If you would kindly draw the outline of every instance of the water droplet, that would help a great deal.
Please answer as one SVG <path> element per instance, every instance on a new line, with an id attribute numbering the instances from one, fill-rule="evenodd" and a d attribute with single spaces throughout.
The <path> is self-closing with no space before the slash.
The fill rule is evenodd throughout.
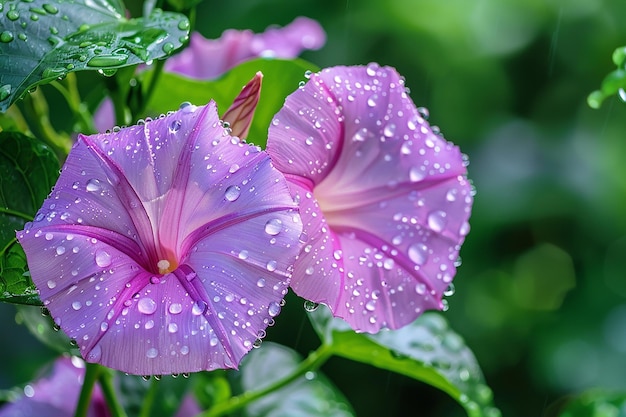
<path id="1" fill-rule="evenodd" d="M 181 128 L 182 124 L 183 123 L 179 120 L 174 120 L 170 123 L 169 127 L 169 131 L 172 133 L 175 133 Z"/>
<path id="2" fill-rule="evenodd" d="M 148 297 L 144 297 L 139 300 L 137 304 L 138 310 L 140 312 L 144 314 L 152 314 L 156 311 L 157 307 L 157 306 L 156 302 L 152 299 Z M 146 323 L 146 326 L 148 326 L 148 323 Z M 154 323 L 152 323 L 153 327 Z"/>
<path id="3" fill-rule="evenodd" d="M 87 63 L 87 66 L 94 67 L 113 67 L 123 65 L 128 61 L 128 55 L 118 54 L 103 54 L 92 57 Z"/>
<path id="4" fill-rule="evenodd" d="M 73 310 L 77 311 L 81 309 L 82 305 L 80 301 L 75 301 L 71 303 Z"/>
<path id="5" fill-rule="evenodd" d="M 425 284 L 421 283 L 420 283 L 416 285 L 415 290 L 418 295 L 424 295 L 426 291 L 426 287 Z"/>
<path id="6" fill-rule="evenodd" d="M 57 285 L 55 281 L 51 280 L 48 280 L 47 283 L 48 288 L 50 289 L 54 289 L 56 286 Z"/>
<path id="7" fill-rule="evenodd" d="M 377 73 L 378 68 L 379 70 L 379 65 L 376 63 L 371 63 L 367 65 L 366 71 L 367 75 L 371 76 L 375 76 Z"/>
<path id="8" fill-rule="evenodd" d="M 315 302 L 309 300 L 305 300 L 304 303 L 304 309 L 309 312 L 311 312 L 315 311 L 319 307 L 319 303 L 315 303 Z"/>
<path id="9" fill-rule="evenodd" d="M 281 307 L 279 303 L 275 302 L 270 302 L 268 308 L 268 313 L 270 316 L 271 317 L 275 317 L 280 313 L 281 309 Z"/>
<path id="10" fill-rule="evenodd" d="M 312 77 L 313 72 L 310 70 L 306 70 L 304 74 L 304 76 L 306 79 L 310 79 L 311 75 Z"/>
<path id="11" fill-rule="evenodd" d="M 281 220 L 277 218 L 273 218 L 273 219 L 268 220 L 266 224 L 265 225 L 265 232 L 269 235 L 274 236 L 279 234 L 282 229 L 282 222 Z"/>
<path id="12" fill-rule="evenodd" d="M 100 267 L 105 268 L 111 265 L 112 261 L 112 259 L 111 255 L 107 252 L 103 250 L 97 250 L 95 254 L 95 260 L 96 264 Z"/>
<path id="13" fill-rule="evenodd" d="M 240 195 L 240 187 L 236 185 L 233 185 L 228 187 L 225 191 L 225 198 L 229 201 L 234 201 L 238 199 Z"/>
<path id="14" fill-rule="evenodd" d="M 277 262 L 274 260 L 270 260 L 266 265 L 266 269 L 271 272 L 275 271 L 277 267 Z"/>
<path id="15" fill-rule="evenodd" d="M 310 145 L 309 146 L 313 144 L 314 140 L 315 139 L 311 136 L 310 136 L 305 139 L 305 141 L 306 145 Z"/>
<path id="16" fill-rule="evenodd" d="M 99 180 L 97 179 L 91 179 L 87 182 L 86 186 L 86 190 L 89 192 L 96 192 L 100 190 L 101 188 L 101 184 Z"/>
<path id="17" fill-rule="evenodd" d="M 369 135 L 369 131 L 365 128 L 361 128 L 353 135 L 352 140 L 356 142 L 362 142 L 366 140 Z"/>
<path id="18" fill-rule="evenodd" d="M 157 349 L 153 347 L 154 348 L 149 348 L 146 353 L 146 357 L 152 359 L 157 357 L 158 355 L 158 351 Z"/>
<path id="19" fill-rule="evenodd" d="M 6 14 L 6 16 L 9 20 L 14 21 L 18 19 L 19 19 L 20 15 L 19 11 L 15 10 L 9 10 Z"/>
<path id="20" fill-rule="evenodd" d="M 178 330 L 178 325 L 175 323 L 170 323 L 168 326 L 168 332 L 171 333 L 176 333 Z"/>
<path id="21" fill-rule="evenodd" d="M 371 312 L 375 311 L 375 301 L 373 300 L 369 300 L 365 305 L 366 310 Z"/>
<path id="22" fill-rule="evenodd" d="M 148 330 L 154 327 L 154 323 L 155 324 L 153 320 L 149 320 L 145 323 L 144 327 L 147 331 Z"/>
<path id="23" fill-rule="evenodd" d="M 443 295 L 449 297 L 455 294 L 455 287 L 453 283 L 450 283 L 444 292 Z"/>
<path id="24" fill-rule="evenodd" d="M 429 228 L 435 232 L 441 232 L 445 228 L 446 224 L 446 213 L 440 210 L 432 211 L 428 216 L 428 220 L 427 218 Z"/>
<path id="25" fill-rule="evenodd" d="M 170 313 L 175 315 L 178 314 L 182 312 L 182 305 L 179 303 L 172 303 L 169 307 L 169 311 Z"/>
<path id="26" fill-rule="evenodd" d="M 12 86 L 9 84 L 5 84 L 0 87 L 0 101 L 3 101 L 9 98 L 11 94 Z"/>
<path id="27" fill-rule="evenodd" d="M 100 345 L 98 344 L 93 347 L 91 351 L 87 354 L 86 361 L 91 362 L 99 362 L 101 358 L 102 354 L 102 350 Z"/>
<path id="28" fill-rule="evenodd" d="M 389 123 L 384 127 L 383 132 L 384 136 L 390 138 L 394 136 L 396 129 L 396 125 L 392 123 Z"/>
<path id="29" fill-rule="evenodd" d="M 425 176 L 423 171 L 418 167 L 415 166 L 410 168 L 409 174 L 409 178 L 411 182 L 417 182 L 423 180 Z"/>
<path id="30" fill-rule="evenodd" d="M 163 52 L 169 55 L 170 53 L 174 51 L 175 47 L 173 43 L 169 42 L 167 42 L 163 44 L 162 48 Z"/>
<path id="31" fill-rule="evenodd" d="M 375 93 L 374 95 L 370 96 L 367 101 L 367 105 L 370 107 L 375 107 L 377 103 L 378 97 Z"/>
<path id="32" fill-rule="evenodd" d="M 56 249 L 56 253 L 57 255 L 61 255 L 65 253 L 66 250 L 65 247 L 61 246 L 58 246 Z"/>
<path id="33" fill-rule="evenodd" d="M 197 107 L 189 102 L 186 101 L 186 102 L 181 103 L 180 107 L 179 105 L 179 110 L 183 111 L 182 112 L 187 114 L 195 112 L 195 111 Z"/>
<path id="34" fill-rule="evenodd" d="M 0 33 L 0 42 L 7 43 L 11 42 L 14 38 L 14 36 L 12 32 L 8 31 L 2 31 L 4 32 Z"/>
<path id="35" fill-rule="evenodd" d="M 185 19 L 183 20 L 181 20 L 178 24 L 178 29 L 181 30 L 188 30 L 190 26 L 190 24 L 189 20 Z"/>
<path id="36" fill-rule="evenodd" d="M 427 108 L 423 107 L 418 107 L 417 110 L 419 114 L 423 119 L 428 120 L 429 116 L 429 112 Z"/>
<path id="37" fill-rule="evenodd" d="M 193 304 L 192 309 L 192 314 L 198 316 L 204 314 L 207 310 L 208 308 L 208 304 L 202 300 L 198 300 Z"/>
<path id="38" fill-rule="evenodd" d="M 408 255 L 411 260 L 415 263 L 419 265 L 423 265 L 426 261 L 428 257 L 428 248 L 425 244 L 421 243 L 416 243 L 411 245 L 408 249 Z"/>
<path id="39" fill-rule="evenodd" d="M 265 287 L 266 283 L 265 279 L 263 278 L 259 278 L 256 283 L 257 287 L 261 288 Z"/>
<path id="40" fill-rule="evenodd" d="M 100 330 L 103 332 L 105 332 L 108 328 L 109 326 L 107 322 L 102 322 L 100 326 Z"/>
<path id="41" fill-rule="evenodd" d="M 53 5 L 49 4 L 43 4 L 42 7 L 47 13 L 52 14 L 56 14 L 58 13 L 58 9 Z"/>

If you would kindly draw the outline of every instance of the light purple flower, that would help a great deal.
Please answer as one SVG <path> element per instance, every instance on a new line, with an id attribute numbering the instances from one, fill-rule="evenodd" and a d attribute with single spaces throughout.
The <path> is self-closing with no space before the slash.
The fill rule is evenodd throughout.
<path id="1" fill-rule="evenodd" d="M 242 89 L 238 96 L 234 99 L 233 103 L 223 115 L 223 121 L 229 124 L 231 131 L 231 135 L 236 136 L 243 139 L 247 138 L 257 105 L 259 101 L 260 97 L 263 75 L 259 70 L 255 75 Z"/>
<path id="2" fill-rule="evenodd" d="M 324 44 L 326 39 L 324 31 L 317 21 L 304 17 L 299 17 L 283 28 L 273 27 L 268 28 L 264 33 L 256 34 L 250 30 L 241 31 L 230 29 L 224 31 L 221 37 L 216 40 L 207 39 L 195 31 L 191 36 L 189 45 L 185 50 L 169 59 L 165 65 L 165 70 L 198 79 L 209 79 L 217 77 L 241 62 L 254 58 L 263 57 L 270 57 L 290 59 L 296 57 L 304 50 L 313 50 L 321 48 Z"/>
<path id="3" fill-rule="evenodd" d="M 280 310 L 280 303 L 287 291 L 291 267 L 300 247 L 298 240 L 302 228 L 296 206 L 281 174 L 272 166 L 266 153 L 229 136 L 219 121 L 214 102 L 198 108 L 186 102 L 180 110 L 162 118 L 107 134 L 80 136 L 69 155 L 55 187 L 32 223 L 16 234 L 27 255 L 31 275 L 43 301 L 58 325 L 77 342 L 84 359 L 126 372 L 145 375 L 189 372 L 219 368 L 235 368 Z"/>
<path id="4" fill-rule="evenodd" d="M 30 417 L 34 416 L 57 417 L 70 417 L 74 415 L 85 372 L 85 363 L 77 357 L 68 358 L 64 357 L 55 361 L 49 375 L 43 377 L 31 384 L 27 384 L 24 390 L 24 396 L 15 401 L 0 408 L 0 417 Z M 87 416 L 92 417 L 107 417 L 111 415 L 105 405 L 103 394 L 97 384 L 93 390 Z"/>
<path id="5" fill-rule="evenodd" d="M 375 332 L 384 327 L 395 329 L 410 323 L 425 310 L 442 308 L 442 295 L 454 277 L 460 246 L 469 230 L 468 220 L 473 200 L 471 186 L 466 178 L 466 163 L 459 149 L 434 131 L 407 95 L 403 80 L 394 69 L 373 64 L 366 67 L 334 67 L 312 75 L 306 85 L 289 96 L 270 126 L 267 150 L 277 168 L 285 174 L 300 204 L 305 246 L 295 266 L 291 287 L 303 298 L 328 305 L 335 315 L 344 319 L 357 331 Z"/>

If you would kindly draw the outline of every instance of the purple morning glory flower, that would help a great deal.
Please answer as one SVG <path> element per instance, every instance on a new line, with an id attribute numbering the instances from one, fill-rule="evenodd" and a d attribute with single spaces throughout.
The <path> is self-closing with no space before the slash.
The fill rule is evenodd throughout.
<path id="1" fill-rule="evenodd" d="M 336 317 L 343 317 L 356 331 L 375 332 L 384 327 L 395 329 L 410 323 L 425 310 L 442 308 L 442 295 L 454 277 L 460 246 L 469 230 L 468 220 L 473 200 L 471 186 L 466 177 L 466 162 L 459 149 L 434 131 L 407 95 L 403 80 L 394 69 L 372 64 L 366 67 L 334 67 L 312 75 L 306 85 L 290 95 L 270 126 L 267 149 L 277 168 L 284 173 L 300 205 L 305 245 L 295 265 L 291 286 L 297 294 L 306 299 L 328 305 Z"/>
<path id="2" fill-rule="evenodd" d="M 31 276 L 54 320 L 78 345 L 85 360 L 130 373 L 146 375 L 190 372 L 219 368 L 235 368 L 280 310 L 280 303 L 287 291 L 292 264 L 300 248 L 298 240 L 302 228 L 296 206 L 283 177 L 272 165 L 266 153 L 226 134 L 213 103 L 198 108 L 185 102 L 180 110 L 155 120 L 107 134 L 80 136 L 69 155 L 56 185 L 32 223 L 16 234 L 27 255 Z"/>
<path id="3" fill-rule="evenodd" d="M 57 417 L 70 417 L 74 415 L 75 410 L 82 384 L 85 371 L 84 361 L 76 357 L 69 358 L 63 357 L 54 362 L 49 374 L 31 384 L 27 384 L 24 389 L 24 396 L 11 403 L 4 405 L 0 410 L 0 417 L 29 417 L 34 416 Z M 105 405 L 104 398 L 99 386 L 94 386 L 87 416 L 92 417 L 107 417 L 111 415 Z"/>
<path id="4" fill-rule="evenodd" d="M 273 27 L 268 28 L 264 33 L 256 34 L 250 30 L 239 31 L 232 29 L 226 30 L 219 39 L 214 40 L 205 38 L 200 34 L 196 32 L 191 35 L 189 46 L 183 51 L 167 60 L 164 70 L 199 79 L 209 79 L 217 77 L 242 62 L 253 58 L 264 57 L 270 57 L 290 59 L 296 57 L 304 50 L 315 50 L 321 48 L 326 40 L 325 32 L 317 21 L 304 17 L 299 17 L 283 28 Z"/>

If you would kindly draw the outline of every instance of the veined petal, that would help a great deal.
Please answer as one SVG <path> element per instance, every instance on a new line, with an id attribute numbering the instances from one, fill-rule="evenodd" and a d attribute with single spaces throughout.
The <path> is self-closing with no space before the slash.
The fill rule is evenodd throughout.
<path id="1" fill-rule="evenodd" d="M 260 71 L 255 74 L 252 80 L 245 85 L 240 93 L 235 99 L 233 103 L 222 117 L 225 122 L 229 123 L 231 131 L 231 135 L 239 137 L 243 139 L 247 138 L 252 121 L 260 96 L 263 75 Z"/>
<path id="2" fill-rule="evenodd" d="M 331 273 L 316 273 L 312 258 L 300 255 L 291 285 L 300 296 L 316 302 L 328 303 L 334 314 L 343 318 L 359 331 L 377 332 L 381 327 L 397 328 L 407 324 L 427 308 L 441 308 L 441 296 L 456 272 L 455 264 L 461 244 L 469 230 L 468 220 L 473 200 L 471 186 L 466 179 L 466 163 L 458 148 L 434 132 L 407 95 L 403 79 L 391 68 L 371 64 L 366 67 L 333 67 L 313 75 L 307 84 L 289 96 L 270 127 L 268 150 L 274 162 L 294 186 L 303 186 L 313 195 L 319 210 L 302 212 L 305 234 L 315 234 L 307 225 L 320 223 L 319 219 L 311 220 L 311 212 L 323 217 L 330 228 L 329 236 L 336 236 L 332 243 L 337 266 Z M 315 274 L 301 274 L 308 270 Z"/>
<path id="3" fill-rule="evenodd" d="M 189 372 L 220 368 L 235 368 L 279 310 L 290 278 L 293 262 L 300 249 L 301 221 L 284 177 L 272 166 L 266 153 L 229 135 L 220 123 L 214 103 L 200 107 L 185 104 L 180 110 L 162 118 L 108 134 L 81 137 L 70 154 L 55 190 L 45 202 L 36 220 L 16 234 L 27 255 L 31 276 L 53 318 L 70 337 L 75 339 L 85 359 L 130 373 L 144 375 Z"/>

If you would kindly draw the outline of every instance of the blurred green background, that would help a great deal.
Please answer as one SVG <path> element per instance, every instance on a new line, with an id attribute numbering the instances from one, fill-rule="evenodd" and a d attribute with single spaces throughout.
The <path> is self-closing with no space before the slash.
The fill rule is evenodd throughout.
<path id="1" fill-rule="evenodd" d="M 446 316 L 476 354 L 504 417 L 549 416 L 554 403 L 593 387 L 626 390 L 626 105 L 613 97 L 598 111 L 587 107 L 586 97 L 614 67 L 610 59 L 614 48 L 626 44 L 626 1 L 617 0 L 232 0 L 225 2 L 206 0 L 198 6 L 197 29 L 209 38 L 218 38 L 225 28 L 263 30 L 271 24 L 285 25 L 301 14 L 318 20 L 327 32 L 327 45 L 319 51 L 305 53 L 303 57 L 322 67 L 343 64 L 364 64 L 373 61 L 396 67 L 405 77 L 416 105 L 429 107 L 431 124 L 440 126 L 446 137 L 456 143 L 470 158 L 469 172 L 477 191 L 469 235 L 461 253 L 464 262 L 455 279 L 456 292 L 450 299 Z M 440 392 L 396 374 L 333 358 L 322 369 L 352 402 L 358 416 L 462 416 L 462 409 Z M 14 323 L 15 308 L 0 304 L 4 339 L 1 356 L 0 389 L 25 382 L 54 354 Z M 268 340 L 280 341 L 306 354 L 318 344 L 299 299 L 291 295 L 275 327 L 268 332 Z"/>

